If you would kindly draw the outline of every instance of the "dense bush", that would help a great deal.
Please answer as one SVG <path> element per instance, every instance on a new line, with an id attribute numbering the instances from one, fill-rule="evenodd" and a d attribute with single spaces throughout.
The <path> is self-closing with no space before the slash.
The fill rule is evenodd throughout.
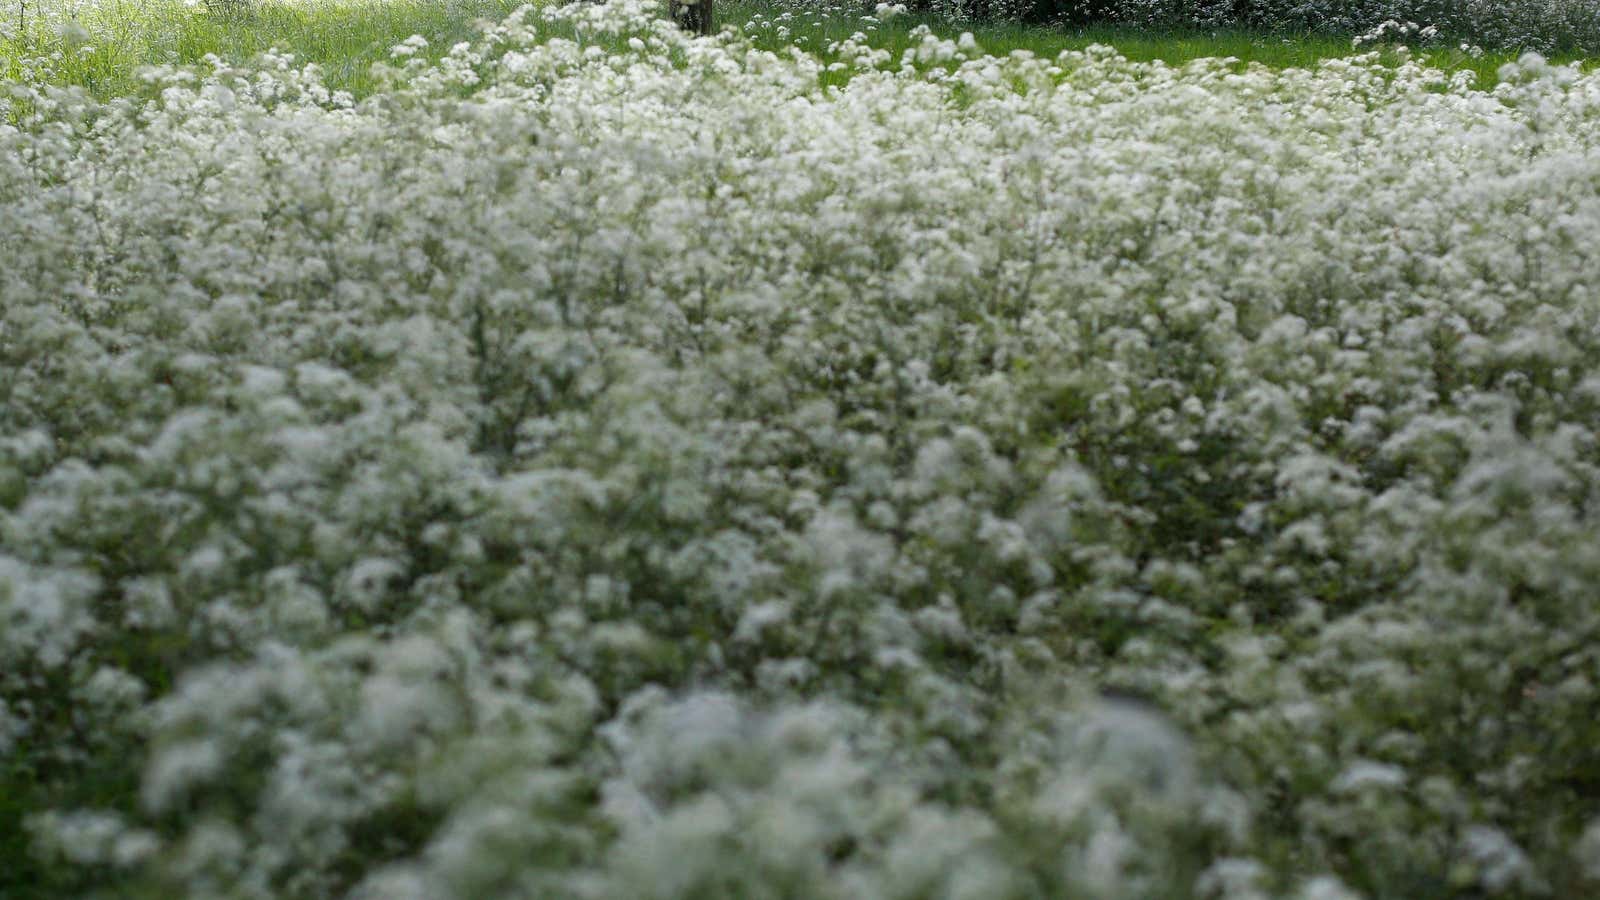
<path id="1" fill-rule="evenodd" d="M 226 898 L 976 897 L 1577 897 L 1600 889 L 1600 442 L 1600 79 L 1527 58 L 1488 94 L 1437 72 L 1358 59 L 1298 72 L 1130 64 L 1109 50 L 998 59 L 925 33 L 903 61 L 848 43 L 849 87 L 820 91 L 817 60 L 682 36 L 656 11 L 629 3 L 520 13 L 432 66 L 398 46 L 390 86 L 357 106 L 281 55 L 250 69 L 150 72 L 157 99 L 104 102 L 23 80 L 0 100 L 0 653 L 0 895 Z"/>
<path id="2" fill-rule="evenodd" d="M 971 19 L 1013 18 L 1036 22 L 1091 23 L 1119 23 L 1168 28 L 1251 28 L 1293 33 L 1319 33 L 1364 34 L 1387 20 L 1436 28 L 1443 39 L 1469 42 L 1483 47 L 1600 53 L 1600 0 L 920 0 L 911 8 Z"/>
<path id="3" fill-rule="evenodd" d="M 1387 20 L 1433 26 L 1446 38 L 1471 42 L 1482 46 L 1600 52 L 1600 3 L 1595 0 L 1309 0 L 1118 0 L 1116 15 L 1126 21 L 1181 25 L 1261 27 L 1287 31 L 1334 31 L 1361 34 Z"/>

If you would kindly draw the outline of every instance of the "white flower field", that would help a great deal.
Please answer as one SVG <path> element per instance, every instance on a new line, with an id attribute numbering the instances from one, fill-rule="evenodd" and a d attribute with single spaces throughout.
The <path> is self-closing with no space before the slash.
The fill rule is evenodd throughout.
<path id="1" fill-rule="evenodd" d="M 148 71 L 149 97 L 104 101 L 24 75 L 0 88 L 0 892 L 20 897 L 438 900 L 513 898 L 858 898 L 864 900 L 1600 897 L 1600 76 L 1526 55 L 1496 85 L 1370 54 L 1301 69 L 1129 62 L 1112 50 L 998 57 L 928 32 L 902 57 L 849 40 L 832 61 L 756 49 L 735 31 L 693 40 L 647 0 L 524 9 L 433 62 L 416 41 L 397 47 L 383 89 L 357 101 L 293 58 Z"/>

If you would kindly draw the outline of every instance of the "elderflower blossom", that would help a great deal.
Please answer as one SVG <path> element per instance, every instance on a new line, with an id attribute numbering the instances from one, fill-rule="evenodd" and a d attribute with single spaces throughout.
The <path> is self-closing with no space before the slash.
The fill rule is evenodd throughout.
<path id="1" fill-rule="evenodd" d="M 320 71 L 276 52 L 245 68 L 150 69 L 148 100 L 99 102 L 31 73 L 8 76 L 0 117 L 0 396 L 0 788 L 18 829 L 0 891 L 39 875 L 73 896 L 681 898 L 782 889 L 798 897 L 1385 897 L 1427 884 L 1506 898 L 1594 883 L 1600 827 L 1575 790 L 1600 772 L 1600 505 L 1599 242 L 1600 77 L 1527 53 L 1487 92 L 1415 62 L 1387 68 L 1372 54 L 1289 70 L 1131 62 L 1110 48 L 998 57 L 920 26 L 896 58 L 853 35 L 830 58 L 762 51 L 736 32 L 691 39 L 647 1 L 522 8 L 437 60 L 420 37 L 400 44 L 383 86 L 360 103 L 327 92 Z"/>

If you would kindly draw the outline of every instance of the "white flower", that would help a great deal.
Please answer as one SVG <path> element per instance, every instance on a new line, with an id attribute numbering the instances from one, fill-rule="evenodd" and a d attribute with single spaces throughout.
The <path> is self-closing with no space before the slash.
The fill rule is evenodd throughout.
<path id="1" fill-rule="evenodd" d="M 429 47 L 429 42 L 420 35 L 412 35 L 393 47 L 390 52 L 391 58 L 407 58 Z"/>

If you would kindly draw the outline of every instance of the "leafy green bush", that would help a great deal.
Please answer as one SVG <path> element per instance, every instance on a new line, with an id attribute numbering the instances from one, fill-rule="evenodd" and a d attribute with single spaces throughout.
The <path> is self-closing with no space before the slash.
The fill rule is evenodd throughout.
<path id="1" fill-rule="evenodd" d="M 1548 51 L 1600 53 L 1600 3 L 1595 0 L 922 0 L 911 5 L 914 9 L 973 19 L 1012 18 L 1035 22 L 1083 23 L 1110 22 L 1179 29 L 1260 29 L 1294 34 L 1311 32 L 1362 35 L 1386 21 L 1407 22 L 1436 29 L 1443 39 L 1487 47 Z"/>

